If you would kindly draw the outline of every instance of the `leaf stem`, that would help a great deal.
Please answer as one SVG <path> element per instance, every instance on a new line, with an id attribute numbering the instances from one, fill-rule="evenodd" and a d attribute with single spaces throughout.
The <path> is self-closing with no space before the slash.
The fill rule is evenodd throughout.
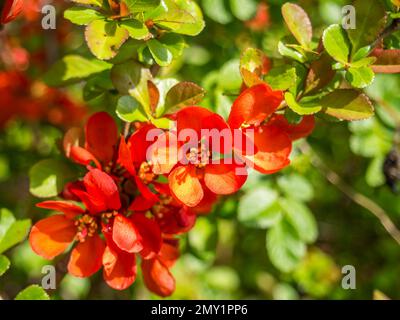
<path id="1" fill-rule="evenodd" d="M 384 209 L 371 199 L 360 193 L 355 190 L 342 179 L 337 173 L 330 169 L 318 155 L 313 151 L 311 146 L 306 141 L 299 147 L 304 154 L 309 154 L 311 157 L 311 164 L 322 173 L 326 179 L 328 181 L 355 203 L 362 207 L 374 215 L 393 239 L 400 245 L 400 231 L 388 215 Z"/>

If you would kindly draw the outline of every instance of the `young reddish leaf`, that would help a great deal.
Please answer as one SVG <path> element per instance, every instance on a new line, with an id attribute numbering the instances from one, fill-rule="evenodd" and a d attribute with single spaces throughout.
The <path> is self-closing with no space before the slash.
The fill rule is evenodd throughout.
<path id="1" fill-rule="evenodd" d="M 302 46 L 308 49 L 312 40 L 312 36 L 313 32 L 311 22 L 306 12 L 298 5 L 291 3 L 285 3 L 282 7 L 282 14 L 287 25 L 289 29 L 293 35 Z"/>
<path id="2" fill-rule="evenodd" d="M 240 70 L 241 74 L 246 86 L 251 87 L 262 82 L 262 76 L 267 74 L 271 67 L 270 61 L 264 53 L 260 50 L 252 48 L 248 48 L 243 52 L 240 62 Z"/>
<path id="3" fill-rule="evenodd" d="M 324 52 L 319 59 L 311 63 L 309 71 L 306 79 L 305 86 L 305 92 L 308 94 L 314 92 L 316 92 L 321 89 L 328 85 L 333 79 L 335 75 L 335 71 L 332 68 L 332 61 L 330 57 Z"/>
<path id="4" fill-rule="evenodd" d="M 191 106 L 195 105 L 203 99 L 205 92 L 203 88 L 194 83 L 190 82 L 182 82 L 177 84 L 169 90 L 166 96 L 164 113 L 165 115 L 172 114 L 184 108 L 184 107 Z"/>
<path id="5" fill-rule="evenodd" d="M 147 83 L 148 85 L 148 89 L 150 101 L 150 109 L 153 115 L 155 115 L 156 111 L 160 98 L 160 93 L 156 85 L 150 80 L 149 79 Z"/>
<path id="6" fill-rule="evenodd" d="M 376 57 L 377 59 L 373 66 L 372 67 L 373 71 L 377 73 L 400 73 L 400 49 L 382 50 L 384 49 L 377 49 L 372 52 L 372 55 Z"/>

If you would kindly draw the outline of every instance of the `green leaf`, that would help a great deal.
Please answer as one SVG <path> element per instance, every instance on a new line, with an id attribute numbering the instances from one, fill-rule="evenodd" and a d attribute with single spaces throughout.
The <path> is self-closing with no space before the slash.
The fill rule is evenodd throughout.
<path id="1" fill-rule="evenodd" d="M 295 199 L 302 201 L 309 201 L 313 198 L 314 194 L 313 187 L 306 178 L 298 174 L 293 174 L 289 175 L 284 175 L 279 177 L 277 182 L 280 189 L 288 196 Z"/>
<path id="2" fill-rule="evenodd" d="M 253 0 L 230 0 L 230 4 L 232 12 L 235 16 L 237 18 L 240 20 L 245 21 L 249 20 L 254 17 L 257 11 L 257 2 Z"/>
<path id="3" fill-rule="evenodd" d="M 369 118 L 374 115 L 374 109 L 368 97 L 364 94 L 356 90 L 352 89 L 337 89 L 321 99 L 321 105 L 324 109 L 325 113 L 336 118 L 344 120 L 361 120 Z"/>
<path id="4" fill-rule="evenodd" d="M 298 51 L 294 49 L 289 47 L 281 41 L 279 41 L 278 45 L 278 49 L 279 53 L 283 56 L 288 57 L 296 61 L 303 63 L 307 60 L 305 56 L 301 53 Z"/>
<path id="5" fill-rule="evenodd" d="M 173 56 L 172 52 L 168 49 L 168 47 L 157 40 L 153 39 L 147 42 L 150 51 L 157 64 L 164 67 L 170 65 L 172 61 L 173 57 Z"/>
<path id="6" fill-rule="evenodd" d="M 183 34 L 193 36 L 197 35 L 204 29 L 205 25 L 202 14 L 201 10 L 195 2 L 191 0 L 164 0 L 164 3 L 167 9 L 167 10 L 153 19 L 154 23 L 159 27 L 171 31 L 175 33 Z"/>
<path id="7" fill-rule="evenodd" d="M 23 220 L 18 220 L 14 222 L 9 227 L 1 240 L 0 245 L 0 254 L 4 252 L 20 242 L 24 240 L 28 233 L 31 225 L 31 221 L 30 219 L 27 219 Z"/>
<path id="8" fill-rule="evenodd" d="M 274 266 L 283 272 L 289 272 L 294 270 L 306 253 L 306 246 L 302 240 L 298 236 L 296 231 L 285 219 L 281 219 L 278 223 L 274 225 L 271 229 L 267 231 L 266 242 L 267 252 L 270 259 Z"/>
<path id="9" fill-rule="evenodd" d="M 270 70 L 264 80 L 275 90 L 280 90 L 285 91 L 296 86 L 297 81 L 296 80 L 297 76 L 296 72 L 296 68 L 289 65 L 285 65 L 277 67 Z"/>
<path id="10" fill-rule="evenodd" d="M 160 5 L 161 1 L 162 0 L 126 0 L 123 2 L 125 2 L 129 9 L 131 13 L 140 12 L 144 12 L 155 9 L 156 8 Z"/>
<path id="11" fill-rule="evenodd" d="M 350 49 L 350 44 L 347 37 L 346 33 L 340 25 L 335 24 L 328 27 L 324 32 L 322 37 L 324 46 L 329 55 L 337 61 L 345 64 L 349 61 Z"/>
<path id="12" fill-rule="evenodd" d="M 376 40 L 378 36 L 383 30 L 386 24 L 386 11 L 384 5 L 379 1 L 370 1 L 367 6 L 364 0 L 355 0 L 353 5 L 354 5 L 356 13 L 356 28 L 347 30 L 348 35 L 351 42 L 353 46 L 352 52 L 355 53 L 360 49 L 371 44 Z"/>
<path id="13" fill-rule="evenodd" d="M 94 55 L 99 59 L 103 60 L 107 60 L 117 56 L 118 50 L 127 39 L 128 39 L 129 35 L 128 31 L 124 28 L 120 26 L 115 22 L 109 22 L 102 20 L 96 20 L 88 24 L 85 31 L 85 38 L 89 48 Z"/>
<path id="14" fill-rule="evenodd" d="M 119 118 L 127 122 L 133 122 L 138 121 L 143 122 L 147 122 L 148 120 L 140 104 L 137 100 L 130 96 L 123 96 L 118 100 L 116 112 Z"/>
<path id="15" fill-rule="evenodd" d="M 376 62 L 377 58 L 375 57 L 369 57 L 365 58 L 362 58 L 358 60 L 351 62 L 350 66 L 354 68 L 367 67 L 371 65 Z"/>
<path id="16" fill-rule="evenodd" d="M 357 68 L 353 67 L 349 68 L 346 73 L 346 79 L 353 87 L 358 88 L 364 88 L 368 86 L 373 82 L 375 75 L 373 71 L 370 67 L 364 67 L 358 67 Z"/>
<path id="17" fill-rule="evenodd" d="M 152 76 L 150 70 L 142 68 L 141 71 L 140 81 L 136 87 L 130 90 L 129 89 L 129 94 L 137 100 L 142 106 L 144 110 L 146 115 L 151 118 L 152 112 L 152 111 L 150 107 L 150 98 L 148 86 L 148 81 L 152 80 Z"/>
<path id="18" fill-rule="evenodd" d="M 247 226 L 259 228 L 267 228 L 278 222 L 281 217 L 281 209 L 277 201 L 278 197 L 278 193 L 271 188 L 262 186 L 254 189 L 244 195 L 239 202 L 238 213 L 238 220 Z"/>
<path id="19" fill-rule="evenodd" d="M 91 58 L 86 58 L 79 55 L 65 55 L 60 61 L 56 62 L 44 76 L 43 80 L 50 86 L 61 86 L 78 82 L 82 81 L 90 76 L 103 71 L 110 69 L 112 65 L 107 63 L 106 62 Z"/>
<path id="20" fill-rule="evenodd" d="M 149 31 L 147 27 L 144 23 L 140 21 L 135 19 L 130 19 L 132 20 L 122 21 L 121 20 L 120 25 L 128 31 L 130 37 L 135 39 L 140 40 L 148 38 L 151 38 L 152 36 L 151 32 Z"/>
<path id="21" fill-rule="evenodd" d="M 169 115 L 174 113 L 188 106 L 196 105 L 204 98 L 205 92 L 203 88 L 194 83 L 190 82 L 182 82 L 177 84 L 169 90 L 165 98 L 164 115 Z"/>
<path id="22" fill-rule="evenodd" d="M 66 182 L 72 180 L 75 176 L 75 172 L 65 163 L 61 161 L 52 159 L 48 159 L 46 160 L 42 160 L 37 163 L 31 168 L 29 172 L 30 182 L 30 190 L 31 194 L 37 197 L 41 198 L 45 198 L 57 196 L 62 190 Z"/>
<path id="23" fill-rule="evenodd" d="M 182 36 L 177 34 L 167 33 L 162 37 L 157 40 L 168 48 L 168 49 L 172 54 L 175 59 L 181 56 L 183 53 L 186 44 L 183 37 Z"/>
<path id="24" fill-rule="evenodd" d="M 114 86 L 120 93 L 125 95 L 129 93 L 129 91 L 135 88 L 139 83 L 141 79 L 142 71 L 142 66 L 137 62 L 133 60 L 130 60 L 123 63 L 114 65 L 111 70 L 111 79 Z"/>
<path id="25" fill-rule="evenodd" d="M 311 22 L 307 14 L 299 5 L 291 3 L 285 3 L 282 7 L 282 14 L 287 25 L 289 29 L 298 42 L 305 48 L 309 48 L 312 40 L 312 32 L 313 34 Z"/>
<path id="26" fill-rule="evenodd" d="M 226 24 L 230 23 L 233 19 L 233 18 L 229 11 L 226 7 L 224 1 L 225 0 L 203 0 L 202 5 L 207 16 L 213 20 L 221 24 Z"/>
<path id="27" fill-rule="evenodd" d="M 7 231 L 16 220 L 13 214 L 7 209 L 4 208 L 0 210 L 0 242 L 1 242 L 5 235 Z"/>
<path id="28" fill-rule="evenodd" d="M 46 292 L 43 288 L 37 285 L 32 285 L 19 292 L 15 299 L 16 300 L 50 300 L 50 298 Z"/>
<path id="29" fill-rule="evenodd" d="M 302 203 L 296 200 L 289 198 L 280 199 L 280 204 L 285 214 L 287 220 L 294 228 L 297 232 L 299 238 L 306 243 L 312 243 L 317 239 L 318 233 L 317 224 L 313 215 L 311 211 Z"/>
<path id="30" fill-rule="evenodd" d="M 82 7 L 73 7 L 66 9 L 64 12 L 64 18 L 70 21 L 75 24 L 80 25 L 86 25 L 93 21 L 106 18 L 101 14 L 101 13 L 93 9 Z"/>
<path id="31" fill-rule="evenodd" d="M 296 113 L 300 115 L 311 115 L 317 113 L 322 110 L 322 106 L 316 103 L 309 103 L 311 102 L 305 103 L 297 102 L 295 98 L 291 92 L 286 92 L 285 95 L 285 100 L 290 109 Z"/>
<path id="32" fill-rule="evenodd" d="M 102 7 L 103 3 L 103 1 L 101 0 L 70 0 L 73 2 L 80 4 L 88 5 L 92 5 L 100 7 Z"/>
<path id="33" fill-rule="evenodd" d="M 10 262 L 8 258 L 6 256 L 2 255 L 0 255 L 0 276 L 1 276 L 8 270 L 10 266 Z"/>

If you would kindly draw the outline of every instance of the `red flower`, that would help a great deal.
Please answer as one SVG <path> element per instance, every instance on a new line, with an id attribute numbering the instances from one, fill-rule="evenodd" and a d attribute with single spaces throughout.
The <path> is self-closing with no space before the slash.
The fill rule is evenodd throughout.
<path id="1" fill-rule="evenodd" d="M 214 159 L 214 151 L 220 154 L 229 154 L 232 150 L 232 140 L 225 145 L 226 140 L 222 137 L 217 139 L 219 143 L 215 143 L 210 135 L 204 134 L 204 130 L 215 130 L 218 134 L 224 131 L 230 133 L 229 127 L 222 117 L 206 109 L 199 107 L 188 107 L 176 113 L 176 132 L 171 131 L 163 133 L 153 145 L 150 153 L 154 172 L 158 174 L 168 174 L 169 185 L 172 195 L 189 207 L 194 207 L 200 204 L 205 195 L 205 187 L 215 194 L 222 195 L 231 194 L 239 190 L 246 180 L 247 175 L 236 175 L 237 164 L 226 164 L 223 159 Z M 184 142 L 178 140 L 187 134 L 192 136 Z M 224 148 L 213 148 L 219 146 Z"/>
<path id="2" fill-rule="evenodd" d="M 72 188 L 72 192 L 85 204 L 86 210 L 72 203 L 65 201 L 46 201 L 38 204 L 38 207 L 55 210 L 64 213 L 41 220 L 33 226 L 30 235 L 30 243 L 33 250 L 38 254 L 47 259 L 52 259 L 66 250 L 73 241 L 79 241 L 72 251 L 68 266 L 68 270 L 72 275 L 80 277 L 89 277 L 104 266 L 104 279 L 111 287 L 121 290 L 126 288 L 132 284 L 136 277 L 136 259 L 135 254 L 140 253 L 143 259 L 152 259 L 160 252 L 162 241 L 160 229 L 154 219 L 150 219 L 141 214 L 136 214 L 126 217 L 122 211 L 118 187 L 110 176 L 98 169 L 93 169 L 84 177 L 83 188 Z M 104 235 L 106 240 L 106 245 L 100 236 L 101 231 Z"/>
<path id="3" fill-rule="evenodd" d="M 100 112 L 91 116 L 87 122 L 85 129 L 85 140 L 84 147 L 81 147 L 81 137 L 82 133 L 80 128 L 71 128 L 66 134 L 64 138 L 64 148 L 66 155 L 78 163 L 84 165 L 89 165 L 93 162 L 100 170 L 104 166 L 108 166 L 113 159 L 118 141 L 118 128 L 113 118 L 105 112 Z"/>
<path id="4" fill-rule="evenodd" d="M 17 18 L 18 15 L 22 12 L 23 8 L 23 0 L 6 0 L 3 7 L 1 14 L 1 23 L 4 24 L 8 23 Z"/>
<path id="5" fill-rule="evenodd" d="M 175 263 L 179 256 L 178 243 L 176 240 L 170 239 L 165 239 L 160 252 L 157 256 L 151 259 L 147 260 L 143 260 L 142 264 L 142 268 L 143 278 L 147 288 L 158 295 L 164 297 L 171 295 L 175 290 L 175 280 L 173 276 L 170 271 L 170 269 Z"/>
<path id="6" fill-rule="evenodd" d="M 292 141 L 300 139 L 306 137 L 310 135 L 314 129 L 315 125 L 315 117 L 312 115 L 304 116 L 299 124 L 290 124 L 286 118 L 282 115 L 274 115 L 268 123 L 277 126 L 285 131 L 289 136 Z"/>
<path id="7" fill-rule="evenodd" d="M 260 3 L 258 6 L 256 14 L 254 18 L 250 20 L 246 21 L 245 25 L 250 29 L 256 31 L 264 31 L 270 24 L 270 17 L 269 8 L 267 4 L 265 3 Z"/>
<path id="8" fill-rule="evenodd" d="M 272 116 L 278 108 L 283 100 L 283 93 L 280 91 L 273 91 L 267 84 L 262 83 L 245 90 L 235 101 L 229 116 L 228 122 L 232 129 L 240 129 L 249 141 L 254 145 L 256 150 L 254 154 L 246 154 L 241 150 L 235 149 L 236 154 L 249 166 L 254 168 L 262 173 L 268 174 L 276 172 L 287 166 L 290 162 L 289 158 L 292 147 L 292 142 L 285 130 L 276 125 L 267 122 L 267 118 Z"/>

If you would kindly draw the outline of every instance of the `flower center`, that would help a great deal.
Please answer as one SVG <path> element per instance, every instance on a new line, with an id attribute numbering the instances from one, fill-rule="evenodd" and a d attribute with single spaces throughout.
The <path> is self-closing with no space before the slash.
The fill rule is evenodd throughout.
<path id="1" fill-rule="evenodd" d="M 140 167 L 138 175 L 141 180 L 146 184 L 148 184 L 152 182 L 157 176 L 157 175 L 153 173 L 151 164 L 147 162 L 143 162 Z"/>
<path id="2" fill-rule="evenodd" d="M 193 147 L 189 149 L 186 155 L 186 158 L 188 162 L 194 165 L 198 168 L 204 168 L 209 162 L 209 160 L 211 156 L 211 154 L 206 145 L 202 144 L 201 143 L 200 147 Z"/>
<path id="3" fill-rule="evenodd" d="M 95 217 L 92 216 L 88 214 L 84 214 L 84 215 L 74 222 L 77 227 L 78 231 L 76 235 L 76 240 L 81 242 L 85 241 L 87 237 L 93 237 L 95 234 L 98 228 L 98 224 Z"/>
<path id="4" fill-rule="evenodd" d="M 156 217 L 161 219 L 168 210 L 168 207 L 166 206 L 170 205 L 173 200 L 171 196 L 167 195 L 161 194 L 159 198 L 160 200 L 158 203 L 153 206 L 151 211 Z"/>

